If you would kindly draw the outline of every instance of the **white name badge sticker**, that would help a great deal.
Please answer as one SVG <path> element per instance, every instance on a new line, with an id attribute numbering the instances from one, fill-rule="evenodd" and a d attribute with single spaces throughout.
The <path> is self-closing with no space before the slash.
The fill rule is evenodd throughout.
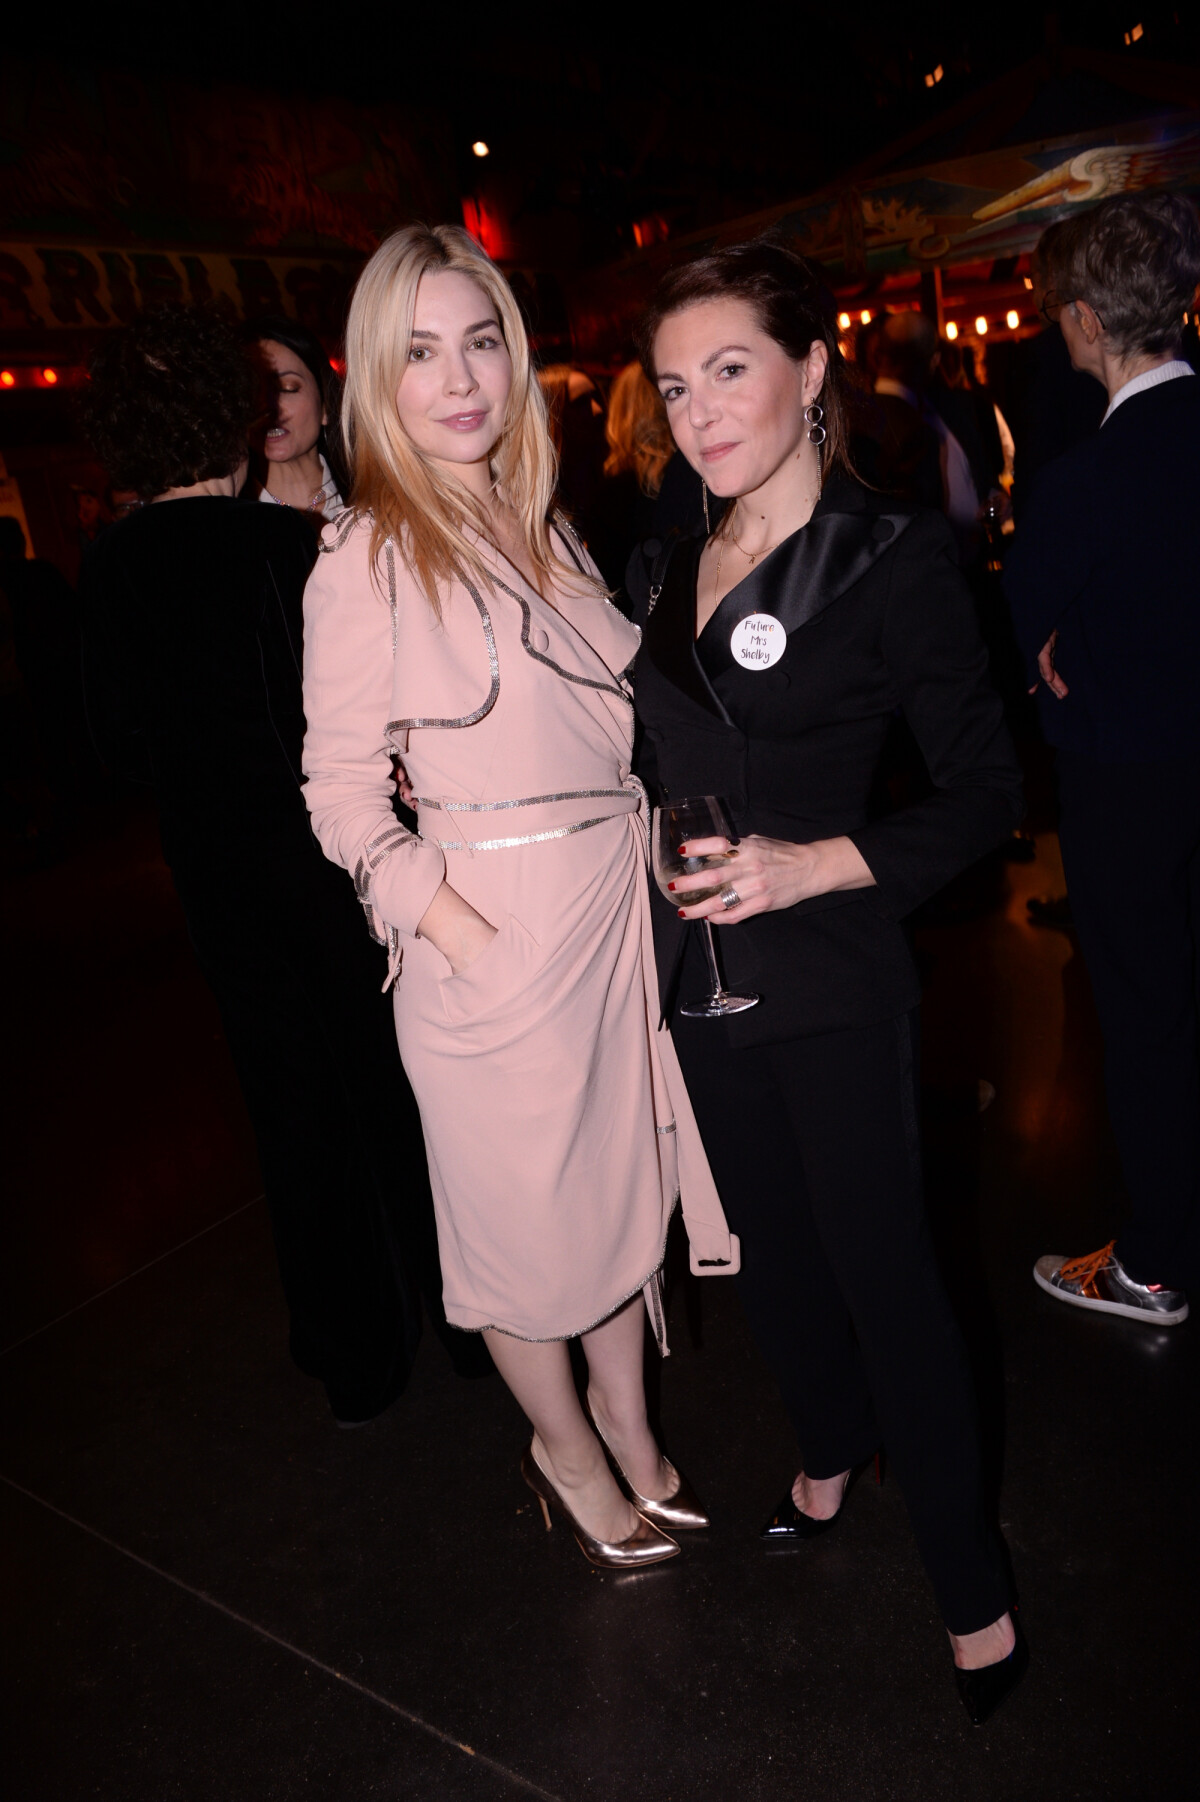
<path id="1" fill-rule="evenodd" d="M 751 670 L 769 669 L 781 659 L 786 649 L 787 635 L 780 621 L 769 613 L 754 613 L 741 620 L 731 634 L 730 649 L 733 656 L 740 665 Z"/>

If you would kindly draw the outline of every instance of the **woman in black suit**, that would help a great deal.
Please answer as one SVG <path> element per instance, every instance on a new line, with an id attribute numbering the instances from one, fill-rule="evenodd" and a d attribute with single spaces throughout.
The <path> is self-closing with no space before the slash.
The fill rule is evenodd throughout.
<path id="1" fill-rule="evenodd" d="M 805 1465 L 766 1531 L 774 1538 L 810 1537 L 835 1523 L 852 1470 L 886 1443 L 952 1641 L 960 1688 L 972 1719 L 985 1718 L 1021 1676 L 1026 1656 L 1011 1621 L 1005 1558 L 987 1518 L 973 1390 L 963 1346 L 938 1276 L 924 1217 L 917 1126 L 917 976 L 900 921 L 920 902 L 1013 830 L 1022 815 L 1021 785 L 948 529 L 941 517 L 864 490 L 846 465 L 846 377 L 815 265 L 766 240 L 717 252 L 667 275 L 642 327 L 642 358 L 663 395 L 677 444 L 714 494 L 732 502 L 713 535 L 678 536 L 635 554 L 628 582 L 645 639 L 634 671 L 644 778 L 662 796 L 724 795 L 739 841 L 701 840 L 692 849 L 730 852 L 729 880 L 720 895 L 688 907 L 686 890 L 711 886 L 711 873 L 678 881 L 679 911 L 658 910 L 658 953 L 668 1011 L 678 990 L 705 986 L 696 937 L 683 922 L 708 918 L 719 925 L 727 979 L 761 994 L 760 1006 L 722 1021 L 673 1016 L 672 1029 L 722 1198 L 743 1245 L 742 1297 L 796 1425 Z M 877 816 L 872 803 L 884 740 L 901 708 L 928 762 L 933 793 L 898 814 Z M 769 661 L 757 658 L 739 624 L 752 614 L 771 616 Z"/>

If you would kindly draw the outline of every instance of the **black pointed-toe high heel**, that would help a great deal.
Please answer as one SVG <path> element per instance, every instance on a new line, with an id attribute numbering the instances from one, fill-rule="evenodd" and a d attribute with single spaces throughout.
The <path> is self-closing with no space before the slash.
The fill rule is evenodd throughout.
<path id="1" fill-rule="evenodd" d="M 969 1670 L 954 1668 L 958 1690 L 971 1723 L 976 1726 L 984 1724 L 1009 1696 L 1027 1672 L 1030 1662 L 1029 1650 L 1019 1622 L 1014 1617 L 1015 1641 L 1013 1649 L 1005 1659 L 980 1668 Z"/>
<path id="2" fill-rule="evenodd" d="M 790 1487 L 760 1532 L 760 1538 L 769 1543 L 786 1546 L 815 1538 L 831 1530 L 840 1520 L 850 1489 L 867 1467 L 865 1463 L 849 1471 L 837 1513 L 826 1519 L 817 1519 L 806 1514 L 795 1505 Z M 874 1455 L 877 1484 L 882 1482 L 881 1454 Z"/>

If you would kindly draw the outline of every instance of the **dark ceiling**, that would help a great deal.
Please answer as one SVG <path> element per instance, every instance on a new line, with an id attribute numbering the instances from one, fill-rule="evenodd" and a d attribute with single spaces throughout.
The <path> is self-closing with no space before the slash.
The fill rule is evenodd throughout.
<path id="1" fill-rule="evenodd" d="M 462 196 L 476 193 L 504 219 L 513 257 L 545 267 L 578 268 L 610 260 L 635 247 L 635 229 L 677 235 L 809 192 L 1049 47 L 1052 61 L 1059 28 L 1042 6 L 975 4 L 932 8 L 837 4 L 816 7 L 599 5 L 486 9 L 443 2 L 439 7 L 323 8 L 319 18 L 281 8 L 190 15 L 167 28 L 164 10 L 112 9 L 90 21 L 74 14 L 69 35 L 17 21 L 5 28 L 9 50 L 78 67 L 118 67 L 178 76 L 200 86 L 234 84 L 406 106 L 443 118 L 444 166 L 432 182 L 451 214 Z M 1137 61 L 1200 61 L 1197 8 L 1101 2 L 1063 18 L 1072 44 Z M 1031 120 L 1028 135 L 1057 135 L 1104 121 L 1071 115 L 1105 109 L 1104 84 L 1076 79 L 1062 83 L 1050 117 Z M 476 138 L 489 144 L 486 162 L 470 154 Z"/>

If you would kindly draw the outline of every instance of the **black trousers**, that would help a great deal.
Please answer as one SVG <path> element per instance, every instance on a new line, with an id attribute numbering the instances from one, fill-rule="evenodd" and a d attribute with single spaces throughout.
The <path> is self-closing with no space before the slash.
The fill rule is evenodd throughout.
<path id="1" fill-rule="evenodd" d="M 1000 1617 L 1011 1604 L 1004 1554 L 989 1523 L 983 1483 L 976 1403 L 964 1348 L 936 1268 L 924 1211 L 917 1119 L 916 1012 L 877 1025 L 762 1047 L 731 1049 L 722 1022 L 673 1017 L 672 1032 L 727 1218 L 742 1240 L 741 1293 L 752 1330 L 778 1382 L 795 1426 L 806 1473 L 817 1478 L 837 1475 L 885 1444 L 948 1630 L 973 1633 Z M 689 951 L 681 992 L 700 991 L 704 980 Z"/>
<path id="2" fill-rule="evenodd" d="M 314 843 L 311 856 L 301 850 L 234 871 L 211 860 L 177 863 L 174 872 L 194 948 L 218 1004 L 256 1140 L 291 1327 L 291 1353 L 303 1371 L 324 1381 L 335 1416 L 350 1421 L 371 1418 L 405 1387 L 419 1335 L 421 1291 L 435 1326 L 449 1336 L 441 1306 L 440 1272 L 420 1117 L 398 1055 L 390 998 L 381 993 L 384 954 L 371 942 L 348 876 L 323 858 Z"/>
<path id="3" fill-rule="evenodd" d="M 1135 1279 L 1184 1289 L 1200 1283 L 1200 809 L 1200 759 L 1115 766 L 1059 751 L 1060 841 L 1072 910 L 1104 1037 L 1107 1102 L 1130 1203 L 1130 1219 L 1117 1238 L 1117 1253 Z"/>

